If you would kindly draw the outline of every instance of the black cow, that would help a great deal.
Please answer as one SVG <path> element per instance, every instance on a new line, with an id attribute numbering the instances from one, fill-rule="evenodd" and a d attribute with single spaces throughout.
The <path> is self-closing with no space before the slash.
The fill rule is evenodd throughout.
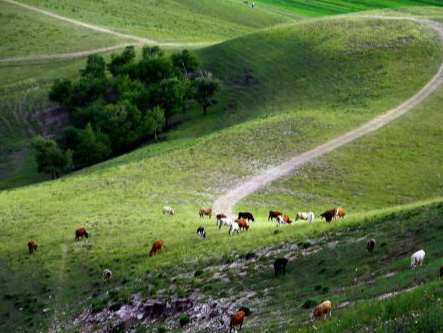
<path id="1" fill-rule="evenodd" d="M 288 261 L 288 259 L 284 258 L 280 258 L 275 260 L 274 265 L 275 276 L 276 276 L 280 273 L 282 273 L 284 276 L 285 274 L 285 272 Z"/>
<path id="2" fill-rule="evenodd" d="M 250 212 L 239 212 L 238 215 L 238 219 L 246 219 L 246 220 L 254 222 L 255 220 L 253 216 Z"/>

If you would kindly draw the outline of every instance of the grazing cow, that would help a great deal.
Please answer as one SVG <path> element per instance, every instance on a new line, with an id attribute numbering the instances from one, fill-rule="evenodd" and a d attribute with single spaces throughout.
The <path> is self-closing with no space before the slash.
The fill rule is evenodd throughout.
<path id="1" fill-rule="evenodd" d="M 245 0 L 244 3 L 245 5 L 249 5 L 249 1 Z"/>
<path id="2" fill-rule="evenodd" d="M 103 279 L 107 282 L 109 282 L 111 280 L 112 276 L 112 271 L 109 269 L 105 269 L 103 272 Z"/>
<path id="3" fill-rule="evenodd" d="M 249 228 L 248 222 L 244 219 L 240 219 L 235 221 L 238 225 L 240 230 L 243 229 L 247 231 Z"/>
<path id="4" fill-rule="evenodd" d="M 425 258 L 425 251 L 422 249 L 413 254 L 411 257 L 411 268 L 415 270 L 416 269 L 418 265 L 422 266 Z"/>
<path id="5" fill-rule="evenodd" d="M 334 217 L 335 219 L 338 215 L 338 217 L 343 218 L 345 217 L 345 213 L 343 209 L 344 208 L 338 207 L 337 207 L 333 209 L 334 213 Z"/>
<path id="6" fill-rule="evenodd" d="M 202 219 L 202 217 L 207 216 L 210 218 L 212 217 L 212 208 L 200 208 L 199 213 L 199 215 Z"/>
<path id="7" fill-rule="evenodd" d="M 321 319 L 322 316 L 324 316 L 324 319 L 330 318 L 332 314 L 332 305 L 330 301 L 328 300 L 327 300 L 322 303 L 316 306 L 311 314 L 311 320 L 314 320 Z"/>
<path id="8" fill-rule="evenodd" d="M 234 222 L 230 224 L 229 229 L 229 235 L 232 235 L 235 231 L 238 235 L 239 233 L 239 224 L 235 222 Z"/>
<path id="9" fill-rule="evenodd" d="M 233 331 L 231 330 L 236 328 L 234 327 L 240 325 L 240 327 L 239 329 L 240 331 L 245 317 L 245 312 L 243 311 L 238 311 L 231 317 L 230 324 L 230 333 Z"/>
<path id="10" fill-rule="evenodd" d="M 284 258 L 278 258 L 280 259 L 276 259 L 273 265 L 274 267 L 275 276 L 276 278 L 278 274 L 281 273 L 285 276 L 285 272 L 288 261 L 288 259 Z"/>
<path id="11" fill-rule="evenodd" d="M 204 239 L 206 237 L 206 233 L 205 230 L 203 226 L 200 226 L 197 230 L 197 235 L 198 235 L 200 239 Z"/>
<path id="12" fill-rule="evenodd" d="M 304 212 L 299 212 L 296 214 L 295 221 L 300 220 L 307 220 L 308 218 L 308 213 Z"/>
<path id="13" fill-rule="evenodd" d="M 75 240 L 78 241 L 79 241 L 81 237 L 89 238 L 87 237 L 89 237 L 89 233 L 86 231 L 84 227 L 82 227 L 78 228 L 75 232 Z"/>
<path id="14" fill-rule="evenodd" d="M 376 245 L 376 240 L 374 239 L 369 239 L 367 242 L 366 247 L 370 255 L 372 255 Z"/>
<path id="15" fill-rule="evenodd" d="M 223 218 L 224 218 L 228 217 L 224 214 L 222 213 L 220 213 L 216 215 L 216 219 L 219 220 Z"/>
<path id="16" fill-rule="evenodd" d="M 253 216 L 250 212 L 239 212 L 238 215 L 238 219 L 246 219 L 246 220 L 254 222 L 255 220 Z"/>
<path id="17" fill-rule="evenodd" d="M 281 215 L 277 217 L 277 226 L 280 226 L 280 224 L 288 224 L 292 223 L 292 222 L 289 217 L 288 215 Z"/>
<path id="18" fill-rule="evenodd" d="M 309 212 L 308 214 L 307 221 L 308 223 L 312 223 L 314 221 L 315 217 L 313 212 Z"/>
<path id="19" fill-rule="evenodd" d="M 31 255 L 36 251 L 38 246 L 37 245 L 34 241 L 30 241 L 28 242 L 28 246 L 29 254 Z"/>
<path id="20" fill-rule="evenodd" d="M 160 251 L 164 245 L 163 244 L 163 240 L 157 239 L 159 240 L 155 240 L 153 244 L 150 252 L 149 254 L 150 258 L 151 256 L 156 254 L 156 252 Z"/>
<path id="21" fill-rule="evenodd" d="M 163 215 L 168 215 L 173 216 L 175 213 L 174 209 L 172 207 L 164 206 L 163 209 Z"/>
<path id="22" fill-rule="evenodd" d="M 217 225 L 219 229 L 220 230 L 222 226 L 230 226 L 232 224 L 232 220 L 231 220 L 227 218 L 222 218 L 218 220 L 217 221 Z"/>
<path id="23" fill-rule="evenodd" d="M 439 274 L 439 278 L 442 279 L 443 279 L 443 264 L 441 264 Z"/>
<path id="24" fill-rule="evenodd" d="M 269 221 L 273 221 L 273 220 L 278 218 L 278 216 L 282 215 L 282 213 L 278 211 L 271 211 L 273 210 L 269 211 L 268 220 Z"/>
<path id="25" fill-rule="evenodd" d="M 333 210 L 328 210 L 329 211 L 325 211 L 323 214 L 319 215 L 323 218 L 325 218 L 326 222 L 330 223 L 335 216 L 335 211 Z"/>

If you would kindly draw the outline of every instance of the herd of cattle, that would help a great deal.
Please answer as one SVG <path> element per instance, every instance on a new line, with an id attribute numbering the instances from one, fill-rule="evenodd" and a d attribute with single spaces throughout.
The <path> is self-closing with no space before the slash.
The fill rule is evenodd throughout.
<path id="1" fill-rule="evenodd" d="M 219 230 L 226 225 L 229 229 L 229 236 L 235 233 L 239 234 L 240 230 L 249 230 L 249 222 L 256 222 L 253 214 L 249 212 L 239 212 L 236 220 L 230 219 L 224 214 L 220 213 L 216 214 L 216 224 Z M 310 316 L 311 320 L 324 319 L 330 318 L 332 313 L 332 304 L 328 299 L 315 307 Z M 279 211 L 271 210 L 268 216 L 268 222 L 276 220 L 277 226 L 284 224 L 291 224 L 292 222 L 289 216 Z M 230 332 L 237 326 L 242 326 L 247 311 L 242 308 L 232 315 L 230 323 Z M 344 218 L 345 213 L 342 207 L 337 207 L 327 211 L 320 215 L 323 218 L 329 223 L 337 217 Z M 423 265 L 425 257 L 425 252 L 422 248 L 411 256 L 411 268 L 415 269 L 419 266 Z M 274 263 L 274 272 L 276 277 L 280 274 L 285 274 L 288 261 L 286 258 L 277 258 Z M 313 212 L 298 212 L 295 217 L 295 221 L 304 220 L 310 223 L 314 222 L 315 217 Z M 165 246 L 163 240 L 157 238 L 152 245 L 149 256 L 155 255 L 159 251 Z M 89 238 L 90 235 L 83 226 L 75 230 L 75 241 L 80 241 L 81 238 Z M 375 249 L 377 243 L 375 239 L 369 239 L 366 244 L 366 249 L 371 256 Z M 202 219 L 206 216 L 212 218 L 212 208 L 200 208 L 199 215 Z M 103 278 L 107 283 L 112 279 L 112 271 L 109 269 L 105 269 L 102 274 Z M 164 206 L 163 209 L 163 215 L 175 216 L 175 210 L 171 207 Z M 34 254 L 38 246 L 32 239 L 28 244 L 29 254 Z M 204 227 L 200 226 L 197 230 L 197 234 L 200 239 L 206 238 L 206 232 Z M 439 270 L 439 278 L 443 280 L 443 263 Z"/>

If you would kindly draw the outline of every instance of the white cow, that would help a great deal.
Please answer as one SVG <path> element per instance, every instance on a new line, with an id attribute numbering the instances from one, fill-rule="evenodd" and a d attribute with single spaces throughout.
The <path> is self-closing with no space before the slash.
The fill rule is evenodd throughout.
<path id="1" fill-rule="evenodd" d="M 232 235 L 235 231 L 238 235 L 239 233 L 239 227 L 238 223 L 234 222 L 230 224 L 229 229 L 229 235 Z"/>
<path id="2" fill-rule="evenodd" d="M 172 216 L 176 213 L 175 212 L 173 208 L 172 207 L 164 206 L 163 209 L 163 214 L 166 215 L 166 214 Z"/>
<path id="3" fill-rule="evenodd" d="M 227 226 L 229 227 L 232 223 L 233 221 L 231 219 L 227 218 L 222 218 L 217 220 L 217 225 L 220 230 L 222 226 Z"/>
<path id="4" fill-rule="evenodd" d="M 300 220 L 307 220 L 308 218 L 308 213 L 304 212 L 299 212 L 296 214 L 295 221 Z"/>
<path id="5" fill-rule="evenodd" d="M 103 279 L 108 282 L 111 280 L 112 276 L 112 271 L 109 269 L 105 269 L 103 272 Z"/>
<path id="6" fill-rule="evenodd" d="M 422 266 L 425 258 L 425 251 L 422 249 L 413 254 L 411 257 L 411 267 L 412 269 L 416 269 L 418 265 Z"/>
<path id="7" fill-rule="evenodd" d="M 315 217 L 313 212 L 309 212 L 307 216 L 307 219 L 308 223 L 312 223 L 314 221 Z"/>
<path id="8" fill-rule="evenodd" d="M 285 222 L 282 216 L 283 215 L 279 215 L 277 218 L 277 227 L 281 226 L 279 225 L 281 224 L 285 224 Z"/>

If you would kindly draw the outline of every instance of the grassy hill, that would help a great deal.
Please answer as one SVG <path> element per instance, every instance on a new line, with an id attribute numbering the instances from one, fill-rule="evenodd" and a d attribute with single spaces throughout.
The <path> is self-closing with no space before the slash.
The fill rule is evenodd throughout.
<path id="1" fill-rule="evenodd" d="M 178 271 L 193 275 L 194 271 L 236 259 L 234 252 L 244 253 L 270 246 L 283 246 L 285 242 L 306 243 L 307 238 L 318 238 L 327 231 L 362 224 L 356 238 L 366 234 L 364 218 L 372 219 L 372 215 L 352 215 L 349 222 L 330 226 L 323 223 L 275 232 L 275 225 L 257 224 L 247 233 L 229 239 L 226 229 L 218 233 L 212 220 L 203 222 L 196 216 L 199 206 L 208 206 L 229 186 L 271 164 L 277 163 L 293 153 L 311 147 L 368 119 L 398 104 L 419 89 L 434 73 L 440 61 L 440 48 L 432 32 L 412 22 L 372 20 L 350 18 L 345 20 L 326 19 L 275 28 L 253 34 L 200 51 L 206 66 L 225 82 L 225 88 L 219 108 L 205 119 L 194 114 L 194 120 L 170 133 L 168 141 L 145 147 L 131 153 L 55 181 L 19 189 L 0 192 L 0 221 L 3 231 L 0 237 L 0 268 L 8 275 L 0 275 L 0 321 L 5 331 L 72 327 L 72 320 L 90 304 L 99 312 L 109 305 L 108 290 L 123 303 L 136 291 L 150 298 L 189 294 L 189 287 L 202 289 L 208 284 L 206 295 L 216 295 L 222 283 L 196 279 L 175 280 L 176 289 L 168 289 Z M 419 244 L 429 244 L 431 263 L 421 281 L 428 282 L 441 249 L 429 238 L 428 229 Z M 163 238 L 167 247 L 163 254 L 149 259 L 146 253 L 155 238 Z M 84 225 L 92 234 L 88 242 L 74 243 L 74 229 Z M 208 228 L 208 240 L 196 243 L 195 230 L 202 222 Z M 105 286 L 101 281 L 101 271 L 107 266 L 115 272 L 113 282 Z M 380 226 L 379 237 L 391 238 L 386 220 L 382 217 L 374 220 Z M 40 245 L 36 256 L 27 255 L 26 242 L 32 238 Z M 166 218 L 161 215 L 162 205 L 172 205 L 177 211 L 177 217 Z M 425 218 L 440 220 L 437 204 Z M 310 292 L 293 296 L 300 301 L 317 295 Z M 352 276 L 347 268 L 336 277 L 343 277 L 343 284 Z M 403 268 L 407 260 L 405 253 L 394 266 Z M 411 283 L 409 272 L 398 274 L 404 278 L 404 285 Z M 276 282 L 270 275 L 262 283 L 273 287 Z M 385 289 L 374 289 L 368 293 L 375 295 L 389 289 L 387 284 Z M 297 312 L 297 321 L 305 318 L 307 311 Z M 389 245 L 387 255 L 397 252 L 397 247 Z M 287 312 L 284 318 L 290 322 L 294 313 Z M 251 326 L 259 322 L 264 315 L 251 320 Z M 281 327 L 281 323 L 269 322 L 270 327 Z M 345 249 L 349 254 L 359 244 Z M 250 283 L 252 290 L 264 287 Z M 331 294 L 335 302 L 342 300 L 335 294 Z M 279 298 L 286 289 L 282 289 L 275 294 Z M 334 252 L 323 252 L 330 259 Z M 267 207 L 255 207 L 261 213 Z M 391 224 L 399 222 L 396 214 Z M 414 218 L 407 227 L 414 228 Z M 294 303 L 283 305 L 288 308 Z"/>
<path id="2" fill-rule="evenodd" d="M 354 1 L 346 0 L 313 0 L 309 1 L 303 0 L 258 0 L 257 2 L 274 6 L 303 15 L 310 16 L 318 16 L 342 14 L 379 9 L 386 8 L 396 8 L 422 6 L 442 6 L 441 2 L 437 0 L 352 0 Z"/>
<path id="3" fill-rule="evenodd" d="M 253 10 L 249 6 L 244 6 L 242 1 L 230 0 L 193 0 L 189 1 L 169 0 L 165 1 L 145 0 L 139 0 L 128 2 L 123 2 L 116 0 L 99 1 L 93 2 L 85 0 L 78 1 L 70 0 L 59 1 L 47 0 L 25 0 L 24 3 L 35 5 L 53 12 L 83 21 L 107 27 L 111 27 L 115 30 L 144 37 L 166 41 L 219 41 L 238 36 L 290 20 L 290 16 L 263 9 Z"/>

